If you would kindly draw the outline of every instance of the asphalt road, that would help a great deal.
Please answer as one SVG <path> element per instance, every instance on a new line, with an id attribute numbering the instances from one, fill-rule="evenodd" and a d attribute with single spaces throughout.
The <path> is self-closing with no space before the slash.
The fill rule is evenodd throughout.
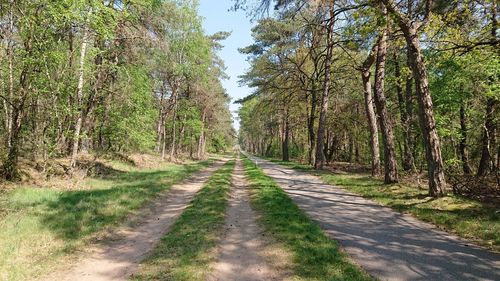
<path id="1" fill-rule="evenodd" d="M 432 225 L 420 221 L 409 215 L 399 213 L 337 187 L 326 184 L 315 176 L 288 168 L 260 159 L 251 157 L 299 206 L 305 212 L 318 223 L 331 238 L 339 242 L 342 247 L 353 259 L 371 275 L 381 280 L 493 280 L 500 280 L 500 255 L 469 244 L 465 241 L 455 236 L 439 230 Z"/>

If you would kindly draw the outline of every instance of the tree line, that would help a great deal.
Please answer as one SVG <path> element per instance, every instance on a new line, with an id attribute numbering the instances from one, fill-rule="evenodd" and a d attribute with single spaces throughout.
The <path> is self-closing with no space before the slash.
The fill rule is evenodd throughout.
<path id="1" fill-rule="evenodd" d="M 385 184 L 399 182 L 401 170 L 408 173 L 426 169 L 428 176 L 428 187 L 430 196 L 441 196 L 448 188 L 446 174 L 484 175 L 498 175 L 500 148 L 498 141 L 498 109 L 500 98 L 500 45 L 498 35 L 498 4 L 496 0 L 445 1 L 441 0 L 328 0 L 306 1 L 301 0 L 259 1 L 257 7 L 244 0 L 235 2 L 235 8 L 249 8 L 259 19 L 252 31 L 255 43 L 239 50 L 249 56 L 251 67 L 240 79 L 255 90 L 252 95 L 239 101 L 242 105 L 239 114 L 241 125 L 239 137 L 244 149 L 267 156 L 281 156 L 285 162 L 292 157 L 302 159 L 319 169 L 326 163 L 338 161 L 370 163 L 373 176 L 383 172 Z"/>
<path id="2" fill-rule="evenodd" d="M 234 135 L 229 107 L 230 99 L 221 84 L 221 79 L 225 79 L 224 65 L 216 52 L 222 47 L 220 42 L 230 35 L 226 31 L 207 36 L 202 29 L 202 19 L 197 13 L 197 0 L 81 0 L 35 1 L 0 0 L 0 100 L 1 106 L 0 147 L 1 171 L 4 179 L 14 180 L 19 177 L 19 159 L 44 163 L 52 158 L 67 157 L 72 168 L 77 164 L 79 154 L 83 152 L 110 151 L 124 153 L 131 152 L 156 151 L 164 158 L 175 158 L 182 153 L 201 159 L 207 151 L 223 150 L 231 141 Z"/>

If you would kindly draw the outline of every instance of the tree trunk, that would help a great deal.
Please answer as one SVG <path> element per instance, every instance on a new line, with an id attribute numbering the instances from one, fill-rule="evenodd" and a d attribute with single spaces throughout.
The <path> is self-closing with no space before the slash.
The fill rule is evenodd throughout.
<path id="1" fill-rule="evenodd" d="M 77 118 L 75 122 L 75 126 L 73 138 L 73 143 L 70 164 L 71 167 L 75 167 L 79 146 L 80 137 L 80 133 L 82 126 L 83 113 L 81 108 L 82 104 L 83 91 L 84 83 L 84 69 L 86 53 L 88 42 L 88 23 L 91 13 L 89 10 L 87 21 L 87 23 L 84 28 L 82 40 L 80 53 L 79 68 L 79 76 L 77 88 L 76 103 L 78 110 L 78 114 Z"/>
<path id="2" fill-rule="evenodd" d="M 290 135 L 289 128 L 289 123 L 288 110 L 289 109 L 285 108 L 285 111 L 283 123 L 283 133 L 282 152 L 282 160 L 288 162 L 289 160 L 289 133 Z"/>
<path id="3" fill-rule="evenodd" d="M 82 110 L 82 125 L 80 133 L 81 137 L 79 148 L 80 152 L 84 152 L 86 153 L 92 149 L 94 143 L 92 139 L 95 129 L 95 123 L 96 119 L 93 113 L 96 106 L 99 91 L 103 89 L 104 77 L 106 75 L 102 66 L 103 64 L 103 57 L 99 52 L 94 59 L 95 69 L 96 69 L 93 81 L 92 80 L 90 93 L 87 98 L 85 102 L 85 106 Z M 101 50 L 105 49 L 104 43 L 102 39 L 97 39 L 95 45 Z"/>
<path id="4" fill-rule="evenodd" d="M 4 98 L 3 102 L 4 110 L 4 129 L 7 134 L 5 140 L 6 147 L 10 147 L 9 130 L 10 124 L 9 126 L 10 120 L 10 105 Z M 4 92 L 5 90 L 4 83 L 2 78 L 0 75 L 0 84 L 1 86 L 0 91 Z"/>
<path id="5" fill-rule="evenodd" d="M 334 161 L 334 155 L 336 151 L 337 147 L 337 141 L 338 137 L 339 136 L 335 135 L 331 138 L 331 142 L 329 152 L 327 156 L 326 154 L 327 160 L 329 163 Z"/>
<path id="6" fill-rule="evenodd" d="M 382 137 L 384 145 L 384 164 L 385 170 L 384 183 L 389 184 L 398 182 L 397 163 L 396 158 L 394 137 L 389 114 L 387 109 L 384 85 L 385 75 L 385 66 L 387 47 L 387 29 L 384 29 L 378 39 L 377 45 L 376 62 L 375 85 L 374 97 L 375 103 L 379 117 L 379 121 L 382 133 Z"/>
<path id="7" fill-rule="evenodd" d="M 14 80 L 13 57 L 13 37 L 12 39 L 14 29 L 13 6 L 13 2 L 11 2 L 9 16 L 9 40 L 7 46 L 8 65 L 9 71 L 9 98 L 12 102 L 14 95 Z M 13 129 L 13 124 L 14 120 L 8 117 L 12 115 L 14 109 L 11 105 L 7 105 L 7 116 L 6 120 L 7 132 L 7 147 L 10 148 L 11 144 Z"/>
<path id="8" fill-rule="evenodd" d="M 11 104 L 11 119 L 10 146 L 8 150 L 7 158 L 3 166 L 3 175 L 6 180 L 15 180 L 19 178 L 18 169 L 19 144 L 21 137 L 21 130 L 24 122 L 26 101 L 31 90 L 31 84 L 29 84 L 28 78 L 31 71 L 25 66 L 22 70 L 20 75 L 19 84 L 20 85 L 19 94 L 10 96 Z M 31 54 L 32 46 L 30 40 L 24 44 L 27 54 Z M 13 87 L 9 94 L 13 93 Z M 13 76 L 13 73 L 9 74 Z"/>
<path id="9" fill-rule="evenodd" d="M 11 144 L 8 150 L 7 158 L 3 166 L 3 174 L 5 179 L 11 181 L 18 179 L 19 176 L 18 171 L 18 162 L 19 144 L 20 134 L 22 123 L 22 113 L 17 107 L 13 107 L 12 114 L 12 120 L 13 122 L 11 134 Z"/>
<path id="10" fill-rule="evenodd" d="M 477 176 L 483 176 L 487 174 L 491 171 L 495 171 L 497 167 L 494 154 L 497 149 L 500 149 L 496 147 L 496 132 L 495 115 L 496 107 L 498 103 L 494 98 L 488 98 L 486 106 L 485 119 L 483 134 L 482 139 L 482 150 L 481 157 L 477 173 Z M 497 15 L 497 5 L 496 1 L 492 1 L 491 8 L 491 21 L 492 25 L 491 34 L 491 40 L 497 40 L 497 30 L 498 26 Z"/>
<path id="11" fill-rule="evenodd" d="M 328 108 L 329 94 L 331 82 L 330 78 L 331 74 L 331 63 L 333 55 L 333 31 L 335 19 L 334 18 L 334 6 L 335 0 L 330 1 L 329 13 L 330 17 L 327 22 L 325 27 L 326 31 L 327 51 L 326 49 L 325 66 L 324 85 L 323 92 L 321 100 L 319 121 L 317 133 L 316 146 L 316 154 L 314 166 L 315 169 L 322 169 L 325 161 L 325 156 L 323 151 L 325 130 L 326 126 L 326 117 Z"/>
<path id="12" fill-rule="evenodd" d="M 436 123 L 434 117 L 432 100 L 429 85 L 426 66 L 425 67 L 424 59 L 420 45 L 417 26 L 415 22 L 407 18 L 396 6 L 393 0 L 380 0 L 386 7 L 389 11 L 395 15 L 398 24 L 402 31 L 408 46 L 409 52 L 410 64 L 415 82 L 419 108 L 419 117 L 426 150 L 426 155 L 428 170 L 429 195 L 436 197 L 444 194 L 447 186 L 444 173 L 444 167 L 441 154 L 440 142 L 436 127 Z"/>
<path id="13" fill-rule="evenodd" d="M 381 169 L 380 162 L 379 139 L 378 132 L 377 121 L 374 108 L 370 78 L 371 75 L 370 68 L 373 63 L 375 59 L 375 54 L 377 49 L 376 44 L 366 59 L 361 69 L 361 74 L 363 83 L 364 93 L 365 108 L 370 132 L 370 138 L 371 158 L 372 176 L 380 175 Z"/>
<path id="14" fill-rule="evenodd" d="M 415 169 L 414 164 L 414 158 L 412 152 L 412 133 L 411 135 L 412 107 L 411 99 L 412 91 L 412 79 L 407 77 L 406 82 L 406 93 L 407 94 L 403 95 L 403 89 L 400 83 L 402 80 L 399 59 L 396 52 L 394 55 L 395 67 L 395 74 L 397 82 L 396 88 L 397 92 L 399 110 L 403 133 L 403 142 L 402 161 L 403 171 L 411 171 Z"/>
<path id="15" fill-rule="evenodd" d="M 440 142 L 436 127 L 436 123 L 434 117 L 432 100 L 430 92 L 426 68 L 417 35 L 416 30 L 408 29 L 408 37 L 410 48 L 411 66 L 413 71 L 420 110 L 419 114 L 422 132 L 424 139 L 427 159 L 429 183 L 429 195 L 434 196 L 440 196 L 444 194 L 446 190 L 446 182 L 444 173 L 444 169 L 441 152 Z"/>
<path id="16" fill-rule="evenodd" d="M 493 98 L 489 98 L 486 105 L 485 120 L 483 129 L 482 144 L 482 150 L 481 157 L 477 173 L 477 176 L 483 176 L 489 173 L 494 168 L 492 163 L 494 158 L 492 155 L 492 150 L 494 154 L 496 149 L 495 140 L 496 129 L 495 122 L 495 112 L 496 102 Z"/>
<path id="17" fill-rule="evenodd" d="M 164 134 L 165 126 L 165 113 L 166 111 L 164 107 L 164 97 L 165 89 L 164 85 L 162 85 L 161 90 L 162 92 L 160 98 L 159 114 L 158 118 L 157 131 L 157 138 L 156 142 L 155 151 L 160 152 L 160 151 L 162 144 L 162 139 Z"/>
<path id="18" fill-rule="evenodd" d="M 157 135 L 155 149 L 156 152 L 160 152 L 161 145 L 162 143 L 163 131 L 163 127 L 164 121 L 162 117 L 163 117 L 163 111 L 164 110 L 160 109 L 157 123 L 157 127 L 156 129 Z"/>
<path id="19" fill-rule="evenodd" d="M 314 86 L 315 87 L 313 84 L 313 88 L 311 94 L 311 98 L 310 107 L 311 105 L 308 115 L 308 123 L 307 121 L 308 131 L 309 146 L 308 157 L 308 163 L 312 165 L 313 165 L 315 161 L 314 158 L 315 142 L 316 144 L 315 136 L 314 125 L 316 117 L 316 93 Z"/>
<path id="20" fill-rule="evenodd" d="M 355 163 L 361 163 L 361 159 L 359 143 L 359 135 L 358 137 L 359 131 L 358 126 L 358 122 L 356 119 L 354 126 L 354 131 L 353 138 L 354 148 L 355 160 L 354 158 Z M 357 102 L 355 106 L 356 116 L 360 116 L 360 112 L 359 105 Z"/>
<path id="21" fill-rule="evenodd" d="M 324 145 L 323 152 L 325 156 L 325 160 L 327 164 L 330 162 L 331 158 L 329 157 L 330 145 L 330 129 L 329 131 L 327 127 L 326 131 L 326 135 Z"/>
<path id="22" fill-rule="evenodd" d="M 175 95 L 174 98 L 173 114 L 172 123 L 173 121 L 172 130 L 172 139 L 170 153 L 170 160 L 174 159 L 174 157 L 176 153 L 176 128 L 177 110 L 177 95 Z"/>
<path id="23" fill-rule="evenodd" d="M 197 158 L 200 159 L 204 156 L 203 147 L 204 140 L 205 136 L 205 127 L 206 111 L 206 107 L 203 111 L 202 116 L 202 126 L 199 139 L 198 141 L 197 152 Z"/>
<path id="24" fill-rule="evenodd" d="M 166 131 L 165 124 L 161 125 L 163 126 L 163 135 L 162 140 L 161 159 L 163 160 L 165 159 L 166 151 Z M 164 121 L 165 123 L 165 120 Z"/>
<path id="25" fill-rule="evenodd" d="M 352 163 L 354 149 L 354 145 L 352 135 L 348 135 L 348 163 Z"/>
<path id="26" fill-rule="evenodd" d="M 469 166 L 467 147 L 467 132 L 466 119 L 465 108 L 463 104 L 460 107 L 460 126 L 461 130 L 460 131 L 461 135 L 459 147 L 460 152 L 462 160 L 462 165 L 464 174 L 471 174 L 472 172 L 470 165 Z"/>

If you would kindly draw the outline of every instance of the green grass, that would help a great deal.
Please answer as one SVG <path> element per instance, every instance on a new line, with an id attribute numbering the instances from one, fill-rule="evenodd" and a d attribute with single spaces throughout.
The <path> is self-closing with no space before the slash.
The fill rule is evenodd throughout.
<path id="1" fill-rule="evenodd" d="M 250 159 L 244 158 L 244 166 L 246 175 L 252 187 L 252 205 L 261 215 L 259 220 L 264 227 L 266 232 L 284 245 L 290 252 L 293 258 L 293 269 L 296 280 L 372 280 L 362 269 L 352 264 L 344 253 L 340 251 L 338 244 L 324 234 L 318 225 L 308 218 L 274 181 L 263 173 Z"/>
<path id="2" fill-rule="evenodd" d="M 494 206 L 451 194 L 438 198 L 427 197 L 428 190 L 402 184 L 385 185 L 383 181 L 364 174 L 341 174 L 324 171 L 314 171 L 310 166 L 289 162 L 285 162 L 273 159 L 272 161 L 298 170 L 317 173 L 326 183 L 338 186 L 367 198 L 374 200 L 383 205 L 388 206 L 399 212 L 409 213 L 421 220 L 432 223 L 442 229 L 456 234 L 464 238 L 472 240 L 476 243 L 496 251 L 500 251 L 500 209 Z"/>
<path id="3" fill-rule="evenodd" d="M 0 192 L 0 280 L 25 280 L 44 273 L 57 264 L 61 263 L 63 257 L 89 242 L 105 229 L 124 221 L 128 214 L 144 205 L 146 202 L 203 167 L 208 165 L 213 161 L 206 161 L 182 165 L 168 164 L 156 170 L 139 169 L 122 164 L 113 165 L 113 172 L 101 178 L 87 178 L 81 185 L 85 188 L 79 190 L 30 187 L 19 187 L 10 191 Z"/>
<path id="4" fill-rule="evenodd" d="M 164 236 L 149 258 L 143 262 L 138 273 L 134 275 L 133 280 L 206 280 L 210 264 L 214 259 L 214 249 L 223 230 L 225 208 L 226 209 L 231 177 L 235 162 L 230 160 L 210 178 L 208 182 L 196 196 L 189 206 L 175 222 L 168 234 Z"/>

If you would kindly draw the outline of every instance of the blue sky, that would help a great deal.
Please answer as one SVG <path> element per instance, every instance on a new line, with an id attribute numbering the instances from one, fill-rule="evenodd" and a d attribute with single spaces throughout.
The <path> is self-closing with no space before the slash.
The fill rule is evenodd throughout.
<path id="1" fill-rule="evenodd" d="M 224 61 L 227 68 L 226 72 L 231 79 L 223 81 L 223 85 L 227 92 L 232 97 L 233 102 L 238 99 L 247 96 L 251 91 L 248 87 L 238 87 L 238 76 L 244 73 L 249 66 L 246 60 L 246 56 L 239 53 L 238 48 L 244 47 L 250 45 L 253 41 L 251 35 L 251 30 L 252 24 L 244 11 L 228 11 L 233 5 L 233 0 L 200 0 L 200 6 L 199 11 L 200 15 L 204 17 L 204 28 L 207 34 L 212 34 L 219 31 L 231 31 L 232 33 L 230 37 L 222 43 L 225 46 L 219 54 Z M 239 126 L 235 117 L 238 106 L 232 103 L 230 107 L 235 121 L 234 127 L 238 130 Z"/>

